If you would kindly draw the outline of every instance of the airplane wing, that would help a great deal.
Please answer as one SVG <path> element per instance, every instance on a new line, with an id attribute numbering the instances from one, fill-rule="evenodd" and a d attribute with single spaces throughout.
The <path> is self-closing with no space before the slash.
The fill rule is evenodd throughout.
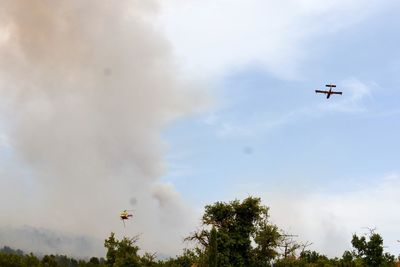
<path id="1" fill-rule="evenodd" d="M 329 91 L 319 90 L 315 90 L 316 93 L 322 93 L 327 94 L 328 92 Z"/>
<path id="2" fill-rule="evenodd" d="M 342 95 L 342 92 L 336 92 L 332 91 L 331 94 L 335 94 Z"/>

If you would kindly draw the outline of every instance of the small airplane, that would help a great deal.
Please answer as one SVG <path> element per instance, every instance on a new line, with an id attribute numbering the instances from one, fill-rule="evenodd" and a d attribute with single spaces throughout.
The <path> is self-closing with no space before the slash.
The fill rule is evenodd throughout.
<path id="1" fill-rule="evenodd" d="M 125 210 L 121 212 L 120 217 L 123 222 L 125 228 L 125 220 L 127 220 L 131 217 L 132 217 L 134 216 L 127 211 L 129 210 Z M 130 209 L 129 211 L 131 211 Z"/>
<path id="2" fill-rule="evenodd" d="M 329 84 L 325 86 L 330 88 L 329 89 L 328 91 L 324 90 L 315 90 L 316 93 L 320 93 L 327 94 L 327 97 L 325 98 L 329 99 L 332 94 L 335 94 L 342 95 L 342 92 L 334 91 L 332 91 L 332 88 L 336 88 L 336 85 L 332 84 Z"/>

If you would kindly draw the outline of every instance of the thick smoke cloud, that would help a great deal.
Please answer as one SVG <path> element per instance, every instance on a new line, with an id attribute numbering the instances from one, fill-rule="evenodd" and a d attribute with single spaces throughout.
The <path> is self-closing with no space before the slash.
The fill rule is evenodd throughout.
<path id="1" fill-rule="evenodd" d="M 0 211 L 5 215 L 0 222 L 4 225 L 27 225 L 104 238 L 112 231 L 127 235 L 141 233 L 141 244 L 143 248 L 164 253 L 174 253 L 177 249 L 171 244 L 180 244 L 181 237 L 188 231 L 185 216 L 181 215 L 179 221 L 167 217 L 185 211 L 184 205 L 171 187 L 166 190 L 157 181 L 164 171 L 162 157 L 165 147 L 160 137 L 160 131 L 175 119 L 192 111 L 199 106 L 199 97 L 194 97 L 189 85 L 177 79 L 177 73 L 171 57 L 168 44 L 157 31 L 145 21 L 155 15 L 158 6 L 152 1 L 67 0 L 63 1 L 39 0 L 3 0 L 0 6 L 0 68 L 1 128 L 9 146 L 2 150 L 2 157 L 7 157 L 9 163 L 2 164 L 1 177 Z M 132 208 L 134 198 L 134 219 L 124 229 L 117 217 L 120 210 Z M 165 212 L 164 209 L 174 209 L 173 213 Z"/>

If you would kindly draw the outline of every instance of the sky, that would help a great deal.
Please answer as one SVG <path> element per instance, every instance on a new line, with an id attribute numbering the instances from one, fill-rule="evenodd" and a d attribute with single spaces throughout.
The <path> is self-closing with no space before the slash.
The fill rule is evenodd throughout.
<path id="1" fill-rule="evenodd" d="M 362 234 L 375 227 L 383 236 L 386 250 L 399 255 L 400 218 L 395 209 L 400 200 L 400 152 L 399 89 L 400 54 L 398 48 L 399 15 L 400 4 L 395 1 L 330 1 L 302 0 L 298 1 L 220 0 L 121 1 L 112 6 L 106 1 L 32 1 L 27 9 L 25 1 L 5 1 L 0 10 L 0 148 L 0 213 L 0 245 L 12 245 L 22 249 L 71 254 L 80 256 L 103 255 L 102 240 L 113 230 L 118 236 L 140 234 L 140 247 L 160 255 L 176 255 L 184 248 L 183 237 L 198 227 L 204 205 L 257 195 L 270 209 L 271 221 L 287 232 L 297 235 L 300 242 L 312 242 L 312 248 L 330 256 L 339 256 L 349 248 L 352 233 Z M 328 99 L 314 92 L 333 82 L 344 94 Z M 133 209 L 134 218 L 125 229 L 118 219 L 118 212 L 126 208 Z"/>
<path id="2" fill-rule="evenodd" d="M 398 255 L 400 247 L 396 241 L 400 235 L 397 229 L 400 217 L 394 210 L 399 200 L 399 121 L 399 55 L 397 33 L 400 25 L 397 15 L 400 5 L 393 1 L 256 1 L 204 1 L 200 4 L 193 1 L 171 1 L 176 4 L 166 3 L 161 21 L 185 75 L 199 79 L 212 89 L 213 104 L 206 112 L 177 122 L 163 134 L 171 147 L 166 157 L 170 171 L 163 179 L 175 185 L 183 197 L 195 205 L 243 198 L 249 195 L 259 196 L 270 209 L 271 219 L 286 231 L 299 236 L 300 240 L 312 242 L 312 248 L 332 256 L 340 256 L 343 251 L 351 248 L 350 240 L 353 233 L 362 234 L 375 227 L 383 236 L 388 250 Z M 335 83 L 344 95 L 327 99 L 314 93 L 314 89 L 323 89 L 326 83 Z"/>

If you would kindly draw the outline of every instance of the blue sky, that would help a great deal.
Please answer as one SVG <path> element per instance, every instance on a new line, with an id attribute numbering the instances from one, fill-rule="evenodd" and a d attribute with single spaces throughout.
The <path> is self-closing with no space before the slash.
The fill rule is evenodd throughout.
<path id="1" fill-rule="evenodd" d="M 203 38 L 216 35 L 219 28 L 211 25 L 197 28 L 198 32 L 185 31 L 185 27 L 173 22 L 180 19 L 178 11 L 172 12 L 174 19 L 164 19 L 165 27 L 176 52 L 189 67 L 189 75 L 196 75 L 196 70 L 212 89 L 213 104 L 208 110 L 177 122 L 163 134 L 170 147 L 166 158 L 169 168 L 163 180 L 173 183 L 184 199 L 199 207 L 204 204 L 251 195 L 260 196 L 271 209 L 272 219 L 276 210 L 272 203 L 277 203 L 272 198 L 301 203 L 303 194 L 312 196 L 321 194 L 321 198 L 355 196 L 362 191 L 387 207 L 388 213 L 397 204 L 385 199 L 385 191 L 376 194 L 372 191 L 386 183 L 388 177 L 398 177 L 400 162 L 398 154 L 400 150 L 400 112 L 399 69 L 400 65 L 398 4 L 388 1 L 363 3 L 358 1 L 352 1 L 349 8 L 344 2 L 332 1 L 330 7 L 310 1 L 302 1 L 305 9 L 303 16 L 281 13 L 280 19 L 270 18 L 255 8 L 260 2 L 250 1 L 248 5 L 242 3 L 244 17 L 226 22 L 234 32 L 238 24 L 246 24 L 246 15 L 253 14 L 257 22 L 248 30 L 260 35 L 265 34 L 262 23 L 278 23 L 285 36 L 269 36 L 273 41 L 283 39 L 293 43 L 282 45 L 283 52 L 274 46 L 272 52 L 259 46 L 258 37 L 253 40 L 246 39 L 246 30 L 240 29 L 231 36 L 224 31 L 220 40 L 214 40 L 214 47 L 191 44 L 181 44 L 182 40 L 175 37 L 179 32 L 188 39 L 194 38 L 201 43 Z M 364 226 L 376 227 L 390 238 L 400 233 L 387 231 L 395 221 L 389 219 L 377 226 L 372 216 L 359 214 L 360 224 L 343 222 L 348 233 L 361 231 Z M 328 100 L 314 93 L 314 89 L 322 89 L 326 83 L 335 83 L 343 92 L 343 96 L 335 96 Z M 346 240 L 338 241 L 337 248 L 324 247 L 321 241 L 314 240 L 316 247 L 332 255 L 349 245 L 350 234 Z M 307 237 L 312 236 L 305 230 L 293 229 L 294 222 L 285 221 L 279 214 L 277 221 Z M 184 52 L 191 45 L 207 58 L 212 59 L 208 62 Z M 217 49 L 225 46 L 229 50 L 231 45 L 239 47 L 234 51 L 240 60 L 234 61 L 235 55 L 225 55 L 223 51 Z M 296 33 L 299 29 L 305 32 L 298 37 L 286 39 L 292 31 Z M 224 10 L 222 1 L 208 10 Z M 309 31 L 299 27 L 319 24 L 317 28 Z M 191 11 L 194 18 L 201 18 L 201 11 Z M 311 209 L 320 204 L 315 202 L 308 205 Z M 393 252 L 398 252 L 394 244 L 389 244 Z M 242 41 L 247 44 L 230 43 L 226 41 Z M 340 208 L 346 210 L 353 206 L 349 204 Z M 341 212 L 327 211 L 339 217 Z M 228 14 L 234 8 L 225 6 Z M 254 45 L 255 53 L 247 51 Z M 325 16 L 330 16 L 335 19 L 325 20 Z M 277 57 L 270 61 L 269 54 Z M 214 63 L 217 67 L 203 66 Z M 210 24 L 215 20 L 211 14 Z M 271 33 L 281 35 L 279 31 Z M 365 202 L 358 205 L 369 205 Z"/>
<path id="2" fill-rule="evenodd" d="M 105 254 L 100 241 L 113 230 L 118 236 L 142 233 L 139 245 L 143 250 L 168 255 L 181 254 L 183 237 L 198 226 L 204 205 L 219 201 L 227 201 L 252 195 L 261 197 L 271 209 L 271 220 L 286 231 L 298 235 L 300 240 L 313 242 L 312 249 L 337 257 L 350 246 L 351 234 L 365 232 L 365 227 L 375 227 L 384 237 L 386 248 L 399 255 L 400 216 L 393 211 L 400 200 L 399 139 L 400 55 L 399 50 L 400 4 L 394 0 L 339 0 L 331 1 L 309 0 L 187 0 L 119 1 L 110 6 L 109 1 L 30 2 L 13 0 L 0 7 L 0 182 L 0 211 L 4 218 L 0 223 L 1 244 L 14 246 L 24 250 L 79 255 L 83 252 Z M 344 94 L 328 99 L 313 90 L 324 88 L 325 83 L 335 83 Z M 66 246 L 48 247 L 46 241 L 58 235 L 79 237 L 69 239 Z M 125 229 L 118 218 L 119 210 L 133 209 L 134 218 Z M 25 232 L 32 234 L 32 245 L 25 242 Z M 88 244 L 79 242 L 82 236 L 91 240 Z"/>
<path id="3" fill-rule="evenodd" d="M 275 77 L 257 65 L 247 65 L 234 72 L 224 74 L 213 86 L 217 92 L 213 96 L 218 103 L 206 114 L 195 115 L 177 123 L 166 132 L 166 138 L 170 145 L 170 156 L 185 154 L 177 160 L 170 160 L 171 164 L 179 162 L 196 173 L 187 173 L 196 177 L 192 182 L 203 184 L 207 181 L 219 180 L 225 185 L 235 176 L 246 174 L 251 177 L 242 177 L 249 182 L 261 180 L 273 182 L 275 175 L 284 175 L 294 181 L 299 179 L 298 175 L 312 183 L 331 184 L 327 180 L 345 181 L 352 176 L 375 176 L 388 171 L 397 171 L 398 162 L 396 158 L 397 148 L 399 104 L 397 86 L 400 79 L 394 74 L 400 58 L 395 33 L 400 24 L 395 22 L 396 12 L 392 10 L 385 11 L 347 29 L 330 34 L 312 41 L 308 49 L 319 53 L 311 55 L 300 71 L 302 76 L 294 80 L 286 80 Z M 314 90 L 323 88 L 325 84 L 332 82 L 338 84 L 338 89 L 350 83 L 365 87 L 366 92 L 351 104 L 349 100 L 357 93 L 345 88 L 343 97 L 336 97 L 327 101 L 323 96 L 315 95 Z M 243 151 L 250 147 L 253 153 L 247 154 Z M 178 184 L 185 183 L 176 177 Z M 189 188 L 182 186 L 183 193 Z M 385 160 L 376 161 L 383 156 Z"/>

